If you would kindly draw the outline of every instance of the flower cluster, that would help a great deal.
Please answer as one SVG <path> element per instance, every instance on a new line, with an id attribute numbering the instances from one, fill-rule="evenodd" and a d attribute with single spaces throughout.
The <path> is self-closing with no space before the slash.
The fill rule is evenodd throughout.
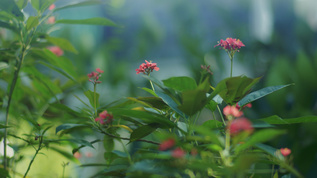
<path id="1" fill-rule="evenodd" d="M 288 148 L 281 148 L 280 150 L 281 154 L 285 157 L 289 155 L 290 153 L 291 155 L 291 150 Z"/>
<path id="2" fill-rule="evenodd" d="M 220 43 L 218 40 L 218 44 L 213 47 L 220 46 L 221 48 L 219 49 L 224 49 L 230 51 L 236 51 L 236 49 L 239 53 L 238 49 L 240 49 L 240 48 L 245 46 L 239 39 L 227 38 L 226 40 L 222 40 L 221 38 Z"/>
<path id="3" fill-rule="evenodd" d="M 94 84 L 98 84 L 102 82 L 100 81 L 98 81 L 102 73 L 104 73 L 104 71 L 99 68 L 96 69 L 97 72 L 94 72 L 94 71 L 90 73 L 87 75 L 89 79 L 89 81 L 93 83 Z"/>
<path id="4" fill-rule="evenodd" d="M 241 132 L 243 131 L 245 132 L 252 133 L 253 131 L 252 123 L 247 119 L 245 118 L 239 118 L 234 120 L 230 122 L 229 121 L 228 128 L 230 131 L 230 135 L 236 135 Z"/>
<path id="5" fill-rule="evenodd" d="M 210 75 L 214 75 L 213 74 L 210 69 L 210 65 L 206 66 L 208 65 L 201 65 L 201 70 L 202 68 L 203 72 L 209 73 Z"/>
<path id="6" fill-rule="evenodd" d="M 226 106 L 223 110 L 224 115 L 230 120 L 229 118 L 234 117 L 239 117 L 243 115 L 243 112 L 242 111 L 238 111 L 240 110 L 235 106 L 228 106 L 230 105 Z"/>
<path id="7" fill-rule="evenodd" d="M 102 125 L 111 123 L 113 119 L 113 115 L 109 113 L 105 110 L 106 111 L 101 112 L 99 115 L 99 117 L 95 118 L 95 121 L 100 123 Z"/>
<path id="8" fill-rule="evenodd" d="M 168 139 L 164 141 L 159 145 L 159 149 L 160 151 L 164 151 L 169 149 L 173 147 L 175 144 L 175 139 L 171 138 L 169 139 Z"/>
<path id="9" fill-rule="evenodd" d="M 138 67 L 140 68 L 136 69 L 136 74 L 142 73 L 146 75 L 149 75 L 154 70 L 158 71 L 160 69 L 158 68 L 156 63 L 152 63 L 151 60 L 149 63 L 146 59 L 145 61 L 147 63 L 143 63 Z"/>

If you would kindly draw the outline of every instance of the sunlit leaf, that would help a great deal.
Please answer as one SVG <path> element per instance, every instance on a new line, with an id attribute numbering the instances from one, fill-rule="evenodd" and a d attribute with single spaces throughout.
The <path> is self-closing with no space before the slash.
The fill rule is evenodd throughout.
<path id="1" fill-rule="evenodd" d="M 0 62 L 0 71 L 5 69 L 9 67 L 9 65 L 5 62 Z"/>
<path id="2" fill-rule="evenodd" d="M 37 26 L 39 22 L 38 18 L 39 17 L 31 16 L 27 19 L 26 26 L 27 31 L 28 30 L 32 29 L 32 28 Z"/>
<path id="3" fill-rule="evenodd" d="M 223 123 L 219 121 L 215 120 L 207 120 L 209 121 L 205 121 L 202 125 L 208 128 L 213 129 L 222 128 L 223 127 Z"/>
<path id="4" fill-rule="evenodd" d="M 66 50 L 72 52 L 76 54 L 78 53 L 77 51 L 71 43 L 67 40 L 63 38 L 59 38 L 55 37 L 46 36 L 47 41 L 57 46 L 58 46 L 64 50 Z"/>
<path id="5" fill-rule="evenodd" d="M 89 25 L 94 25 L 111 26 L 118 26 L 115 23 L 110 20 L 106 18 L 98 17 L 94 17 L 96 18 L 83 19 L 79 20 L 65 19 L 58 20 L 54 23 L 72 24 L 76 24 Z"/>
<path id="6" fill-rule="evenodd" d="M 290 84 L 286 85 L 274 86 L 264 88 L 257 91 L 255 91 L 247 95 L 242 99 L 238 102 L 238 105 L 241 107 L 256 100 L 265 96 L 269 94 L 274 92 L 291 85 L 292 84 Z"/>

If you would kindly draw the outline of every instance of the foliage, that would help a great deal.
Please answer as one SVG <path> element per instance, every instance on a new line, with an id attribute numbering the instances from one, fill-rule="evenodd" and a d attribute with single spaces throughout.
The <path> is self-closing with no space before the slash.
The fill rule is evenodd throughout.
<path id="1" fill-rule="evenodd" d="M 55 20 L 55 13 L 63 9 L 74 7 L 99 4 L 99 1 L 87 1 L 56 8 L 54 4 L 55 0 L 31 0 L 31 4 L 36 12 L 37 16 L 28 16 L 21 11 L 26 7 L 27 1 L 2 0 L 0 5 L 5 8 L 0 11 L 0 27 L 13 36 L 1 38 L 0 62 L 1 82 L 9 86 L 0 88 L 1 103 L 5 117 L 4 122 L 0 124 L 4 146 L 3 163 L 0 174 L 8 177 L 14 174 L 20 174 L 26 177 L 43 148 L 57 152 L 72 162 L 79 163 L 75 156 L 85 147 L 94 148 L 94 143 L 102 142 L 104 150 L 104 163 L 81 164 L 82 167 L 99 167 L 100 171 L 92 176 L 146 177 L 150 176 L 193 177 L 277 176 L 288 175 L 302 176 L 292 165 L 293 156 L 288 148 L 278 149 L 266 144 L 272 139 L 287 134 L 286 130 L 279 128 L 279 125 L 317 122 L 317 116 L 304 116 L 296 118 L 284 119 L 276 115 L 265 118 L 247 119 L 235 114 L 243 111 L 248 104 L 274 92 L 289 86 L 285 85 L 272 86 L 250 92 L 261 77 L 252 79 L 246 76 L 232 76 L 234 55 L 244 44 L 239 40 L 228 41 L 226 49 L 231 62 L 230 77 L 222 80 L 216 85 L 210 82 L 211 74 L 210 67 L 202 67 L 200 81 L 186 76 L 171 77 L 161 81 L 150 75 L 153 70 L 160 71 L 156 63 L 148 62 L 141 64 L 137 72 L 142 74 L 151 83 L 151 88 L 141 88 L 153 96 L 127 97 L 107 105 L 100 99 L 101 94 L 97 93 L 98 81 L 104 72 L 98 67 L 95 72 L 89 73 L 86 79 L 92 83 L 94 91 L 85 88 L 83 77 L 77 75 L 71 60 L 64 56 L 64 52 L 79 53 L 70 42 L 63 38 L 50 36 L 48 32 L 58 23 L 65 24 L 103 25 L 114 27 L 121 27 L 109 19 L 98 17 L 78 20 L 70 19 Z M 65 94 L 75 89 L 82 88 L 84 98 L 74 96 L 86 106 L 77 111 L 64 105 Z M 102 134 L 104 138 L 91 141 L 75 137 L 77 131 L 92 135 L 96 133 Z M 14 163 L 27 159 L 29 163 L 24 173 L 15 171 Z M 197 124 L 202 110 L 209 110 L 210 116 L 203 124 Z M 7 151 L 7 138 L 13 139 L 14 156 L 9 157 Z M 34 148 L 35 152 L 31 158 L 22 157 L 27 147 Z M 20 133 L 15 131 L 24 127 L 22 122 L 27 122 L 31 128 Z M 223 103 L 229 109 L 231 114 L 222 113 L 220 107 Z M 127 145 L 139 144 L 137 149 L 128 149 Z M 71 147 L 73 151 L 65 151 L 57 146 Z M 221 121 L 214 117 L 216 112 L 221 116 Z M 63 178 L 65 169 L 68 164 L 63 162 Z M 122 149 L 115 147 L 119 143 Z"/>

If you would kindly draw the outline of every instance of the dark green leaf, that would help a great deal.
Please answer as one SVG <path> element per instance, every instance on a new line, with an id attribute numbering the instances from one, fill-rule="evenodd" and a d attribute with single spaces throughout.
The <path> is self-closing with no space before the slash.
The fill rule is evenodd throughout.
<path id="1" fill-rule="evenodd" d="M 264 121 L 269 124 L 290 124 L 307 123 L 312 123 L 317 122 L 317 116 L 304 116 L 296 118 L 293 118 L 283 119 L 278 116 L 274 115 L 275 116 L 271 116 L 267 118 L 259 119 L 262 121 Z"/>
<path id="2" fill-rule="evenodd" d="M 18 18 L 19 20 L 23 20 L 24 16 L 23 14 L 13 0 L 0 0 L 0 10 L 6 11 L 6 12 L 11 14 Z"/>
<path id="3" fill-rule="evenodd" d="M 134 130 L 133 131 L 130 137 L 130 142 L 132 142 L 142 138 L 150 134 L 155 131 L 158 127 L 158 125 L 156 124 L 147 124 L 149 125 L 144 125 Z"/>
<path id="4" fill-rule="evenodd" d="M 59 131 L 64 130 L 71 129 L 77 127 L 82 127 L 86 125 L 80 124 L 63 124 L 56 127 L 56 135 Z"/>
<path id="5" fill-rule="evenodd" d="M 238 102 L 238 104 L 241 108 L 242 107 L 247 104 L 252 102 L 269 94 L 286 87 L 292 85 L 290 84 L 286 85 L 274 86 L 264 88 L 257 91 L 255 91 L 247 95 L 242 99 Z"/>
<path id="6" fill-rule="evenodd" d="M 109 165 L 107 164 L 96 163 L 93 163 L 89 164 L 83 164 L 79 166 L 82 167 L 95 167 L 99 166 L 106 167 Z"/>
<path id="7" fill-rule="evenodd" d="M 168 95 L 158 91 L 154 92 L 169 106 L 176 112 L 181 116 L 185 118 L 187 118 L 189 117 L 184 114 L 186 113 L 183 113 L 179 108 L 178 110 L 178 106 L 174 100 L 169 96 Z"/>
<path id="8" fill-rule="evenodd" d="M 99 17 L 95 17 L 95 18 L 84 19 L 78 20 L 65 19 L 57 20 L 56 23 L 71 24 L 77 24 L 90 25 L 94 25 L 111 26 L 118 26 L 115 23 L 108 19 Z"/>
<path id="9" fill-rule="evenodd" d="M 4 178 L 9 177 L 9 173 L 8 170 L 4 169 L 5 168 L 0 168 L 0 175 L 4 177 Z"/>
<path id="10" fill-rule="evenodd" d="M 91 105 L 91 106 L 95 108 L 95 107 L 98 108 L 99 106 L 99 94 L 97 92 L 95 93 L 89 90 L 87 91 L 84 92 L 84 93 L 87 98 L 88 98 Z"/>
<path id="11" fill-rule="evenodd" d="M 0 129 L 7 128 L 11 127 L 9 126 L 7 126 L 3 124 L 0 124 Z"/>
<path id="12" fill-rule="evenodd" d="M 102 1 L 98 0 L 88 0 L 90 1 L 85 1 L 77 3 L 67 5 L 62 7 L 56 8 L 53 10 L 54 12 L 57 11 L 69 8 L 80 7 L 84 6 L 95 5 L 102 4 Z"/>
<path id="13" fill-rule="evenodd" d="M 37 26 L 39 23 L 38 17 L 32 16 L 31 16 L 27 19 L 26 26 L 27 31 L 28 30 L 32 29 L 32 28 Z"/>
<path id="14" fill-rule="evenodd" d="M 112 152 L 114 148 L 114 141 L 112 137 L 105 135 L 104 134 L 104 138 L 103 142 L 104 148 L 106 151 L 107 152 Z"/>
<path id="15" fill-rule="evenodd" d="M 19 8 L 20 9 L 22 10 L 25 6 L 26 8 L 26 6 L 28 2 L 28 0 L 15 0 L 16 4 Z"/>
<path id="16" fill-rule="evenodd" d="M 66 50 L 72 52 L 76 54 L 78 53 L 77 51 L 69 41 L 63 38 L 59 38 L 55 37 L 46 36 L 47 41 L 57 46 L 58 46 L 64 50 Z"/>
<path id="17" fill-rule="evenodd" d="M 251 136 L 249 140 L 248 140 L 244 143 L 236 147 L 235 151 L 238 152 L 242 151 L 258 143 L 262 143 L 270 140 L 278 136 L 287 133 L 283 130 L 269 129 L 263 129 L 265 130 L 260 130 L 256 132 Z"/>
<path id="18" fill-rule="evenodd" d="M 18 33 L 18 31 L 17 27 L 16 27 L 11 24 L 6 22 L 0 21 L 0 27 L 5 28 L 11 30 L 16 33 Z"/>
<path id="19" fill-rule="evenodd" d="M 164 85 L 173 89 L 180 91 L 193 90 L 197 88 L 197 85 L 194 79 L 189 77 L 185 77 L 186 76 L 182 77 L 172 77 L 168 79 L 164 80 L 163 81 Z"/>

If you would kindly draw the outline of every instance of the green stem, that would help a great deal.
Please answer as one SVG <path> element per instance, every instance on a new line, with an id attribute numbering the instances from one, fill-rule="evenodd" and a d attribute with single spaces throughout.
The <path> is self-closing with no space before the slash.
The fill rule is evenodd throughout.
<path id="1" fill-rule="evenodd" d="M 98 113 L 97 115 L 97 110 L 96 97 L 96 83 L 94 83 L 94 109 L 95 117 L 97 117 Z"/>
<path id="2" fill-rule="evenodd" d="M 230 58 L 231 62 L 231 66 L 230 79 L 232 77 L 233 65 L 233 60 L 231 59 Z"/>
<path id="3" fill-rule="evenodd" d="M 231 166 L 230 150 L 230 129 L 226 129 L 226 138 L 225 145 L 226 157 L 225 155 L 226 161 L 226 166 Z"/>
<path id="4" fill-rule="evenodd" d="M 221 111 L 218 105 L 217 106 L 217 107 L 219 114 L 220 115 L 223 122 L 224 126 L 226 126 L 226 123 L 224 119 Z"/>
<path id="5" fill-rule="evenodd" d="M 155 91 L 152 81 L 150 79 L 150 83 L 153 91 L 155 92 Z"/>
<path id="6" fill-rule="evenodd" d="M 26 177 L 35 159 L 42 147 L 42 144 L 43 138 L 41 135 L 39 138 L 39 144 L 38 148 L 35 153 L 31 161 L 30 162 L 26 172 L 25 173 L 23 177 L 24 178 Z"/>
<path id="7" fill-rule="evenodd" d="M 126 154 L 127 154 L 129 163 L 131 164 L 129 165 L 133 165 L 133 160 L 132 162 L 131 156 L 126 147 L 122 141 L 121 139 L 120 141 L 121 143 Z"/>

